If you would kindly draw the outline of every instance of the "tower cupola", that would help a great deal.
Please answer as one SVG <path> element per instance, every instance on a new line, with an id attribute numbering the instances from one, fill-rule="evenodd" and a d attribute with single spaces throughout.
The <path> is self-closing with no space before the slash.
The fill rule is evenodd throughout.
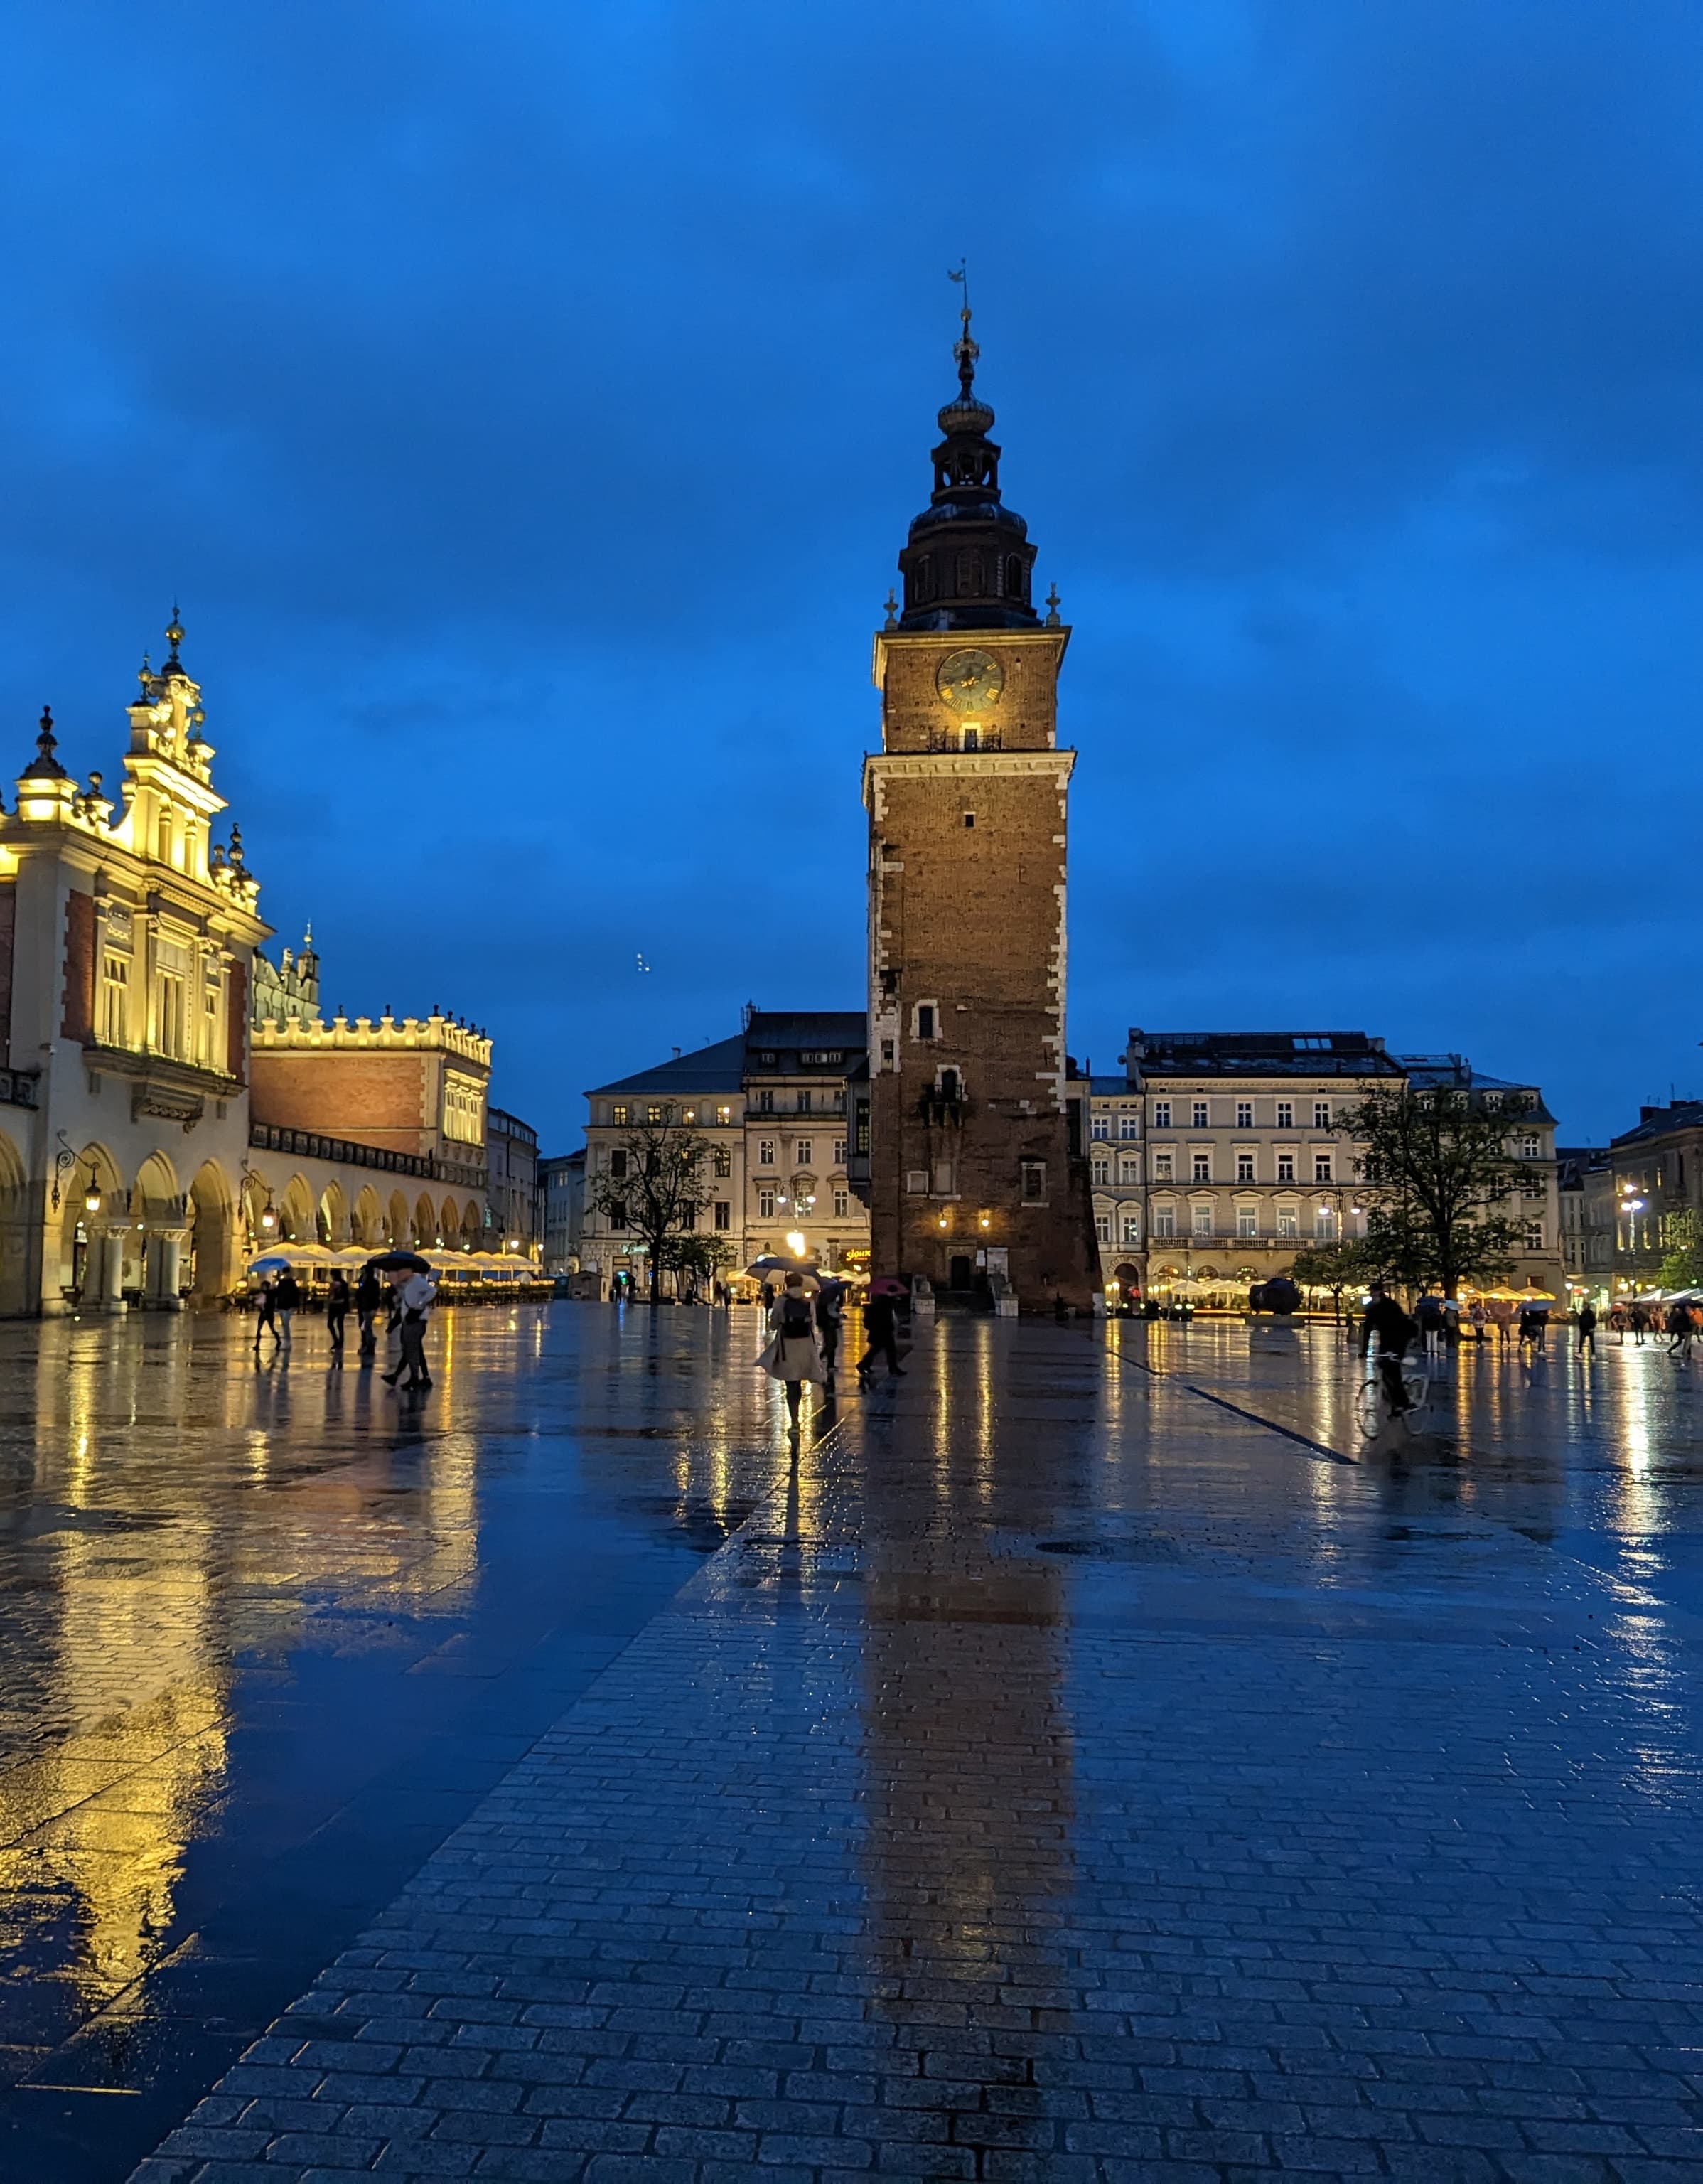
<path id="1" fill-rule="evenodd" d="M 1000 448 L 988 437 L 996 413 L 974 390 L 978 348 L 971 335 L 971 315 L 966 297 L 960 312 L 960 336 L 954 348 L 959 391 L 938 413 L 942 440 L 933 451 L 934 488 L 929 507 L 913 521 L 899 565 L 904 577 L 904 599 L 897 626 L 904 630 L 1028 628 L 1038 621 L 1030 598 L 1035 549 L 1028 543 L 1025 521 L 1002 504 L 999 477 Z"/>

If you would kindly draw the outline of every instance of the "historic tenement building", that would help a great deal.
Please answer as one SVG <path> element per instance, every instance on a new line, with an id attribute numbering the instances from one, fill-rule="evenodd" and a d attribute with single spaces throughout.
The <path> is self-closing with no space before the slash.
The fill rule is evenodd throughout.
<path id="1" fill-rule="evenodd" d="M 11 812 L 0 813 L 0 1024 L 8 1042 L 0 1078 L 0 1314 L 175 1306 L 231 1290 L 254 1249 L 275 1241 L 493 1243 L 502 1228 L 489 1195 L 485 1134 L 489 1040 L 436 1011 L 426 1020 L 323 1018 L 312 946 L 272 964 L 259 951 L 268 934 L 237 827 L 214 839 L 226 803 L 215 788 L 201 689 L 181 658 L 182 629 L 174 614 L 159 671 L 143 662 L 115 796 L 97 772 L 81 784 L 62 760 L 55 726 L 45 712 Z"/>
<path id="2" fill-rule="evenodd" d="M 869 822 L 869 1056 L 871 1136 L 867 1189 L 876 1269 L 925 1277 L 942 1290 L 962 1292 L 1004 1277 L 1026 1308 L 1047 1307 L 1058 1296 L 1086 1308 L 1098 1286 L 1084 1162 L 1071 1140 L 1065 1044 L 1067 792 L 1075 754 L 1057 744 L 1055 685 L 1070 634 L 1050 598 L 1043 616 L 1032 601 L 1033 553 L 1023 520 L 1002 504 L 993 410 L 973 390 L 976 350 L 966 309 L 956 353 L 960 392 L 939 413 L 932 496 L 899 556 L 904 595 L 875 640 L 874 676 L 882 699 L 882 749 L 865 760 L 863 787 Z"/>
<path id="3" fill-rule="evenodd" d="M 869 1220 L 850 1184 L 855 1087 L 863 1083 L 865 1018 L 854 1011 L 765 1011 L 749 1008 L 740 1034 L 671 1059 L 589 1092 L 584 1189 L 590 1195 L 603 1178 L 620 1178 L 632 1129 L 669 1120 L 708 1141 L 707 1203 L 698 1223 L 726 1241 L 736 1278 L 760 1256 L 806 1256 L 832 1270 L 868 1266 Z M 623 1275 L 637 1287 L 643 1273 L 643 1251 L 626 1223 L 586 1198 L 578 1246 L 581 1266 L 606 1296 Z"/>

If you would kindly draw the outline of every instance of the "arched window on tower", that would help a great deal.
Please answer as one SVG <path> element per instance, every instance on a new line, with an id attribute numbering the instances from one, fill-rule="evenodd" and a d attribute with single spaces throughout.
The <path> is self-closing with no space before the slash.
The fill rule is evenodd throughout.
<path id="1" fill-rule="evenodd" d="M 914 603 L 920 605 L 927 604 L 933 597 L 932 564 L 930 557 L 924 555 L 916 565 L 912 573 L 912 594 Z"/>
<path id="2" fill-rule="evenodd" d="M 1011 556 L 1006 561 L 1005 590 L 1009 598 L 1020 602 L 1025 599 L 1024 571 L 1021 557 Z"/>
<path id="3" fill-rule="evenodd" d="M 965 549 L 958 555 L 957 590 L 960 597 L 972 597 L 981 594 L 983 589 L 983 566 L 982 554 L 975 549 Z"/>

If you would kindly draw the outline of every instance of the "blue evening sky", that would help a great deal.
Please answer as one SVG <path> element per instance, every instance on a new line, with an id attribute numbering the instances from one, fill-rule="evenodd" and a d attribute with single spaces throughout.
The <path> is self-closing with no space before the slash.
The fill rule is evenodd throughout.
<path id="1" fill-rule="evenodd" d="M 1109 1069 L 1128 1027 L 1358 1027 L 1543 1084 L 1570 1139 L 1626 1128 L 1640 1099 L 1703 1090 L 1696 967 L 1703 414 L 1703 14 L 1689 0 L 820 0 L 58 1 L 9 10 L 1 225 L 12 304 L 0 361 L 5 614 L 15 763 L 51 698 L 69 765 L 114 773 L 133 672 L 179 595 L 217 761 L 281 939 L 313 920 L 331 1006 L 455 1010 L 496 1034 L 498 1098 L 537 1123 L 549 1150 L 576 1143 L 583 1088 L 735 1028 L 739 1006 L 862 1005 L 864 831 L 858 764 L 878 732 L 869 647 L 951 380 L 952 265 L 966 254 L 1005 484 L 1074 624 L 1061 718 L 1079 752 L 1072 838 L 1071 1046 Z"/>

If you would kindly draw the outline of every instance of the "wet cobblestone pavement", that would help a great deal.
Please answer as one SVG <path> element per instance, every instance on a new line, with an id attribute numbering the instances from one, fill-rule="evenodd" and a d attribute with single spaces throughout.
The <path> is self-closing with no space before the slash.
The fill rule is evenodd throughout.
<path id="1" fill-rule="evenodd" d="M 120 2177 L 159 2135 L 90 2115 L 209 2093 L 135 2172 L 147 2184 L 381 2175 L 711 2183 L 737 2170 L 783 2180 L 866 2175 L 1204 2184 L 1269 2173 L 1630 2183 L 1703 2176 L 1697 1582 L 1703 1377 L 1649 1351 L 1462 1360 L 1442 1434 L 1418 1446 L 1364 1448 L 1345 1434 L 1354 1372 L 1330 1334 L 949 1322 L 921 1335 L 908 1379 L 810 1421 L 796 1454 L 756 1373 L 749 1318 L 559 1306 L 544 1318 L 463 1319 L 423 1426 L 303 1368 L 257 1387 L 225 1329 L 32 1333 L 0 1364 L 15 1485 L 8 1628 L 8 1939 L 37 2018 L 12 2029 L 14 2173 Z M 241 1988 L 259 2038 L 209 2008 Z"/>

